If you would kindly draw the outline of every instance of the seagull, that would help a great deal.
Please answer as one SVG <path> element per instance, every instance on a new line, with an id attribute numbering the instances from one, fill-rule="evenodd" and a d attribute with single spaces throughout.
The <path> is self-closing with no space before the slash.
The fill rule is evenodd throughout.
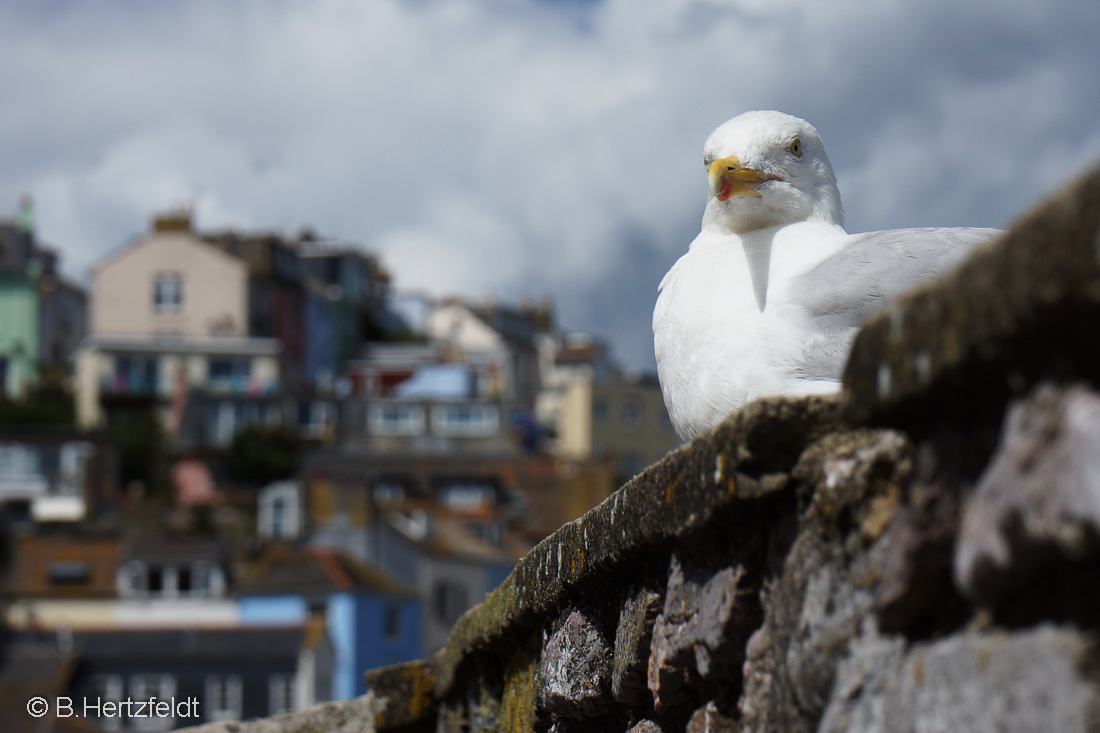
<path id="1" fill-rule="evenodd" d="M 843 210 L 836 178 L 816 128 L 799 118 L 772 110 L 743 113 L 719 126 L 705 141 L 704 156 L 709 194 L 699 234 L 662 280 L 653 316 L 654 345 L 660 384 L 671 420 L 680 440 L 687 440 L 715 425 L 750 401 L 763 396 L 827 394 L 839 391 L 841 374 L 857 330 L 868 317 L 909 289 L 938 277 L 961 263 L 975 248 L 1001 235 L 1000 230 L 975 228 L 919 228 L 848 234 L 843 226 Z"/>

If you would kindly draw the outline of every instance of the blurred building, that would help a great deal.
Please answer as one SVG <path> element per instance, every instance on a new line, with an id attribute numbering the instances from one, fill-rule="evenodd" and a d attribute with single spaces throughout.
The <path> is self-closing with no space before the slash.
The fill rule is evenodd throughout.
<path id="1" fill-rule="evenodd" d="M 256 338 L 272 339 L 281 345 L 285 366 L 284 382 L 291 390 L 296 389 L 303 376 L 303 362 L 306 344 L 304 285 L 304 273 L 294 243 L 274 234 L 248 234 L 229 230 L 220 232 L 195 234 L 196 238 L 229 256 L 235 263 L 243 264 L 245 269 L 243 327 L 241 334 Z"/>
<path id="2" fill-rule="evenodd" d="M 611 359 L 607 345 L 586 335 L 543 338 L 540 344 L 544 388 L 540 394 L 537 411 L 540 425 L 550 437 L 549 448 L 555 455 L 572 460 L 612 461 L 620 483 L 629 479 L 679 445 L 666 410 L 657 376 L 620 370 Z"/>
<path id="3" fill-rule="evenodd" d="M 83 289 L 63 276 L 59 270 L 57 253 L 42 245 L 35 236 L 33 212 L 29 198 L 24 200 L 16 220 L 0 221 L 0 397 L 22 396 L 38 380 L 40 367 L 52 367 L 62 370 L 86 331 L 86 299 Z"/>
<path id="4" fill-rule="evenodd" d="M 156 629 L 76 631 L 71 634 L 71 649 L 76 662 L 68 690 L 73 700 L 159 700 L 194 701 L 192 705 L 172 710 L 173 716 L 140 718 L 102 715 L 89 719 L 103 730 L 126 730 L 161 731 L 205 723 L 263 717 L 303 708 L 331 698 L 327 675 L 331 667 L 332 647 L 319 622 L 279 627 L 197 628 L 189 626 Z"/>
<path id="5" fill-rule="evenodd" d="M 158 217 L 151 232 L 101 261 L 93 270 L 91 332 L 77 355 L 77 420 L 82 427 L 95 427 L 110 423 L 113 413 L 153 409 L 172 435 L 187 427 L 184 442 L 225 445 L 237 429 L 251 422 L 282 422 L 284 407 L 277 398 L 283 396 L 284 346 L 273 338 L 252 337 L 249 332 L 249 275 L 246 263 L 211 246 L 191 232 L 188 216 Z M 189 406 L 193 415 L 185 419 Z"/>
<path id="6" fill-rule="evenodd" d="M 3 594 L 6 626 L 16 629 L 41 629 L 105 627 L 115 625 L 118 600 L 118 574 L 123 547 L 118 535 L 32 535 L 19 536 L 13 539 L 10 563 L 3 585 Z"/>
<path id="7" fill-rule="evenodd" d="M 535 338 L 541 324 L 540 311 L 496 304 L 447 299 L 427 304 L 423 338 L 417 342 L 370 343 L 363 358 L 347 364 L 353 405 L 359 405 L 358 413 L 349 409 L 347 419 L 354 424 L 348 435 L 359 435 L 368 450 L 378 454 L 513 454 L 519 449 L 534 449 L 536 440 L 533 415 L 539 388 L 538 357 Z"/>
<path id="8" fill-rule="evenodd" d="M 240 620 L 237 603 L 230 596 L 231 562 L 224 545 L 214 540 L 184 536 L 155 535 L 135 540 L 113 534 L 78 533 L 25 535 L 15 538 L 10 569 L 4 587 L 8 623 L 15 628 L 114 628 L 181 625 L 205 626 L 234 625 Z"/>
<path id="9" fill-rule="evenodd" d="M 170 437 L 176 456 L 213 465 L 237 432 L 250 425 L 295 426 L 305 440 L 329 444 L 337 439 L 344 360 L 361 355 L 367 338 L 378 333 L 376 325 L 383 320 L 389 277 L 374 258 L 348 246 L 316 242 L 311 236 L 292 240 L 274 234 L 194 231 L 188 212 L 155 217 L 152 230 L 100 261 L 93 270 L 91 335 L 84 340 L 77 359 L 77 422 L 87 427 L 113 423 L 118 416 L 136 411 L 155 411 Z M 211 483 L 189 467 L 185 476 L 195 485 Z M 187 496 L 200 496 L 204 492 L 195 488 Z"/>
<path id="10" fill-rule="evenodd" d="M 327 376 L 319 367 L 323 359 L 331 358 L 336 365 L 360 356 L 364 344 L 372 340 L 377 340 L 384 334 L 389 295 L 390 276 L 376 257 L 342 243 L 320 241 L 310 235 L 299 239 L 299 252 L 303 271 L 315 286 L 320 286 L 332 312 L 331 321 L 333 353 L 330 358 L 321 348 L 328 342 L 321 338 L 313 355 L 316 361 L 309 376 L 315 384 L 323 384 Z"/>
<path id="11" fill-rule="evenodd" d="M 366 692 L 363 670 L 422 658 L 421 627 L 422 605 L 414 588 L 375 568 L 338 551 L 294 545 L 273 545 L 266 548 L 242 580 L 238 590 L 241 624 L 256 626 L 305 623 L 310 618 L 324 621 L 334 647 L 334 659 L 331 674 L 332 699 L 348 699 Z"/>
<path id="12" fill-rule="evenodd" d="M 530 545 L 511 529 L 510 515 L 515 472 L 496 461 L 442 461 L 437 457 L 425 459 L 418 474 L 401 473 L 413 464 L 372 464 L 369 459 L 330 452 L 310 456 L 304 468 L 300 494 L 277 489 L 281 501 L 293 502 L 279 511 L 289 518 L 303 516 L 302 536 L 310 545 L 344 553 L 414 587 L 422 609 L 419 634 L 424 654 L 431 654 L 443 644 L 455 619 L 501 582 Z M 274 527 L 264 527 L 263 533 L 274 533 Z M 261 496 L 261 513 L 266 502 Z"/>
<path id="13" fill-rule="evenodd" d="M 28 529 L 35 525 L 78 522 L 91 515 L 100 504 L 114 497 L 114 450 L 103 433 L 81 433 L 71 429 L 20 426 L 16 427 L 0 427 L 0 504 L 8 527 Z"/>

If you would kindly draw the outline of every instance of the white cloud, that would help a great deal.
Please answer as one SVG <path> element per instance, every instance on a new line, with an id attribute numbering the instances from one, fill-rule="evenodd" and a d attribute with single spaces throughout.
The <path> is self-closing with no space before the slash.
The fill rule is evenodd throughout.
<path id="1" fill-rule="evenodd" d="M 657 281 L 695 233 L 704 202 L 700 145 L 713 126 L 747 108 L 778 108 L 809 118 L 822 132 L 839 175 L 851 229 L 948 224 L 999 225 L 1100 155 L 1100 101 L 1092 75 L 1098 57 L 1088 31 L 1100 17 L 1095 3 L 899 3 L 681 0 L 667 1 L 406 0 L 225 3 L 197 0 L 187 3 L 66 5 L 63 9 L 0 7 L 0 89 L 6 105 L 0 120 L 0 211 L 26 189 L 36 195 L 40 232 L 80 268 L 144 229 L 154 211 L 193 200 L 202 226 L 234 225 L 292 232 L 306 225 L 379 251 L 401 285 L 477 295 L 491 288 L 507 298 L 556 294 L 563 323 L 614 335 L 617 350 L 631 363 L 651 365 L 648 324 Z"/>

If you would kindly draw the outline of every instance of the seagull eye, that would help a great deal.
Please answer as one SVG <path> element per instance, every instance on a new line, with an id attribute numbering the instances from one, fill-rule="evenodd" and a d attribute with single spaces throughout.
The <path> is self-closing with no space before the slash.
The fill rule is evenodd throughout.
<path id="1" fill-rule="evenodd" d="M 802 147 L 801 142 L 799 138 L 795 138 L 789 143 L 788 148 L 789 152 L 795 156 L 796 158 L 800 158 L 802 154 Z"/>
<path id="2" fill-rule="evenodd" d="M 714 160 L 713 157 L 705 156 L 703 161 L 705 167 L 709 172 L 709 169 Z"/>

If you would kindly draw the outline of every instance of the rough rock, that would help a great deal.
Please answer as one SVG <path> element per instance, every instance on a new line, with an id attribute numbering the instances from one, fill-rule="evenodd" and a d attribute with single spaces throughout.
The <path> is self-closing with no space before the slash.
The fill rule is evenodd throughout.
<path id="1" fill-rule="evenodd" d="M 836 666 L 874 604 L 874 592 L 882 576 L 885 552 L 882 537 L 894 514 L 911 467 L 912 445 L 896 432 L 867 430 L 835 433 L 808 447 L 793 472 L 807 505 L 800 518 L 797 536 L 786 555 L 778 578 L 764 585 L 763 599 L 765 625 L 752 634 L 747 648 L 740 711 L 743 731 L 812 731 L 827 703 L 834 679 Z"/>
<path id="2" fill-rule="evenodd" d="M 540 703 L 542 708 L 557 715 L 580 718 L 598 716 L 610 710 L 613 703 L 610 689 L 612 652 L 604 636 L 594 623 L 580 610 L 573 610 L 566 618 L 559 629 L 550 636 L 542 653 Z"/>
<path id="3" fill-rule="evenodd" d="M 438 700 L 435 694 L 435 674 L 432 666 L 424 661 L 389 666 L 370 671 L 366 675 L 367 688 L 373 690 L 384 690 L 386 694 L 378 695 L 375 702 L 373 716 L 374 727 L 381 730 L 418 723 L 433 714 L 437 708 Z"/>
<path id="4" fill-rule="evenodd" d="M 654 706 L 658 713 L 691 700 L 691 694 L 708 687 L 707 683 L 740 668 L 743 658 L 744 642 L 751 631 L 754 616 L 742 612 L 742 606 L 746 605 L 742 568 L 725 568 L 703 582 L 695 578 L 687 577 L 678 558 L 673 555 L 664 606 L 654 625 L 648 671 L 648 685 L 653 694 Z"/>
<path id="5" fill-rule="evenodd" d="M 631 590 L 621 609 L 616 633 L 612 675 L 612 692 L 616 701 L 629 705 L 644 705 L 648 702 L 650 694 L 647 684 L 647 676 L 650 648 L 654 624 L 662 608 L 661 595 L 645 586 L 640 586 Z"/>
<path id="6" fill-rule="evenodd" d="M 911 731 L 965 731 L 999 733 L 1050 731 L 1065 733 L 1093 731 L 1100 717 L 1100 692 L 1095 675 L 1097 658 L 1094 639 L 1077 631 L 1047 626 L 1014 634 L 970 632 L 932 643 L 918 644 L 905 653 L 901 642 L 878 639 L 860 642 L 852 656 L 841 665 L 836 692 L 821 723 L 820 733 L 907 733 Z"/>
<path id="7" fill-rule="evenodd" d="M 1095 560 L 1100 529 L 1100 395 L 1079 384 L 1067 388 L 1045 385 L 1010 408 L 997 451 L 964 512 L 955 559 L 955 575 L 961 590 L 980 604 L 995 605 L 1010 589 L 1027 583 L 1037 590 L 1045 579 L 1063 577 L 1070 566 Z M 1068 602 L 1095 604 L 1071 610 L 1094 614 L 1100 607 L 1100 596 L 1077 586 Z"/>
<path id="8" fill-rule="evenodd" d="M 740 730 L 735 720 L 721 711 L 716 701 L 709 701 L 706 705 L 702 706 L 693 713 L 686 726 L 685 733 L 736 733 Z"/>
<path id="9" fill-rule="evenodd" d="M 901 632 L 920 637 L 962 625 L 970 612 L 968 604 L 956 590 L 952 573 L 953 556 L 962 504 L 984 462 L 973 457 L 985 455 L 984 440 L 976 446 L 955 434 L 941 433 L 933 440 L 924 442 L 917 447 L 913 461 L 912 478 L 883 539 L 886 550 L 882 579 L 874 595 L 879 624 L 884 632 Z"/>
<path id="10" fill-rule="evenodd" d="M 657 723 L 651 720 L 643 719 L 628 729 L 626 733 L 666 733 L 666 731 Z"/>

